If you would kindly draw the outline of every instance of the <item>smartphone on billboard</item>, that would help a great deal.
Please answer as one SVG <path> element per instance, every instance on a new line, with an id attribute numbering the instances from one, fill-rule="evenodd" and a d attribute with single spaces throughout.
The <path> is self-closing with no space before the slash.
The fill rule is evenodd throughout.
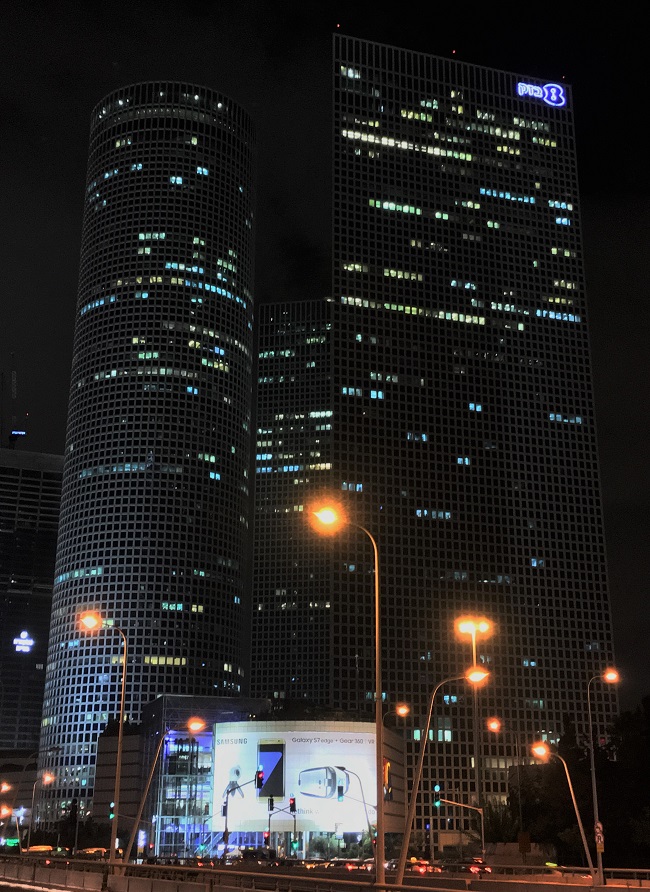
<path id="1" fill-rule="evenodd" d="M 264 777 L 262 786 L 258 791 L 259 797 L 284 797 L 284 777 L 285 745 L 284 740 L 259 740 L 258 745 L 258 755 L 257 759 L 258 769 L 263 771 Z"/>

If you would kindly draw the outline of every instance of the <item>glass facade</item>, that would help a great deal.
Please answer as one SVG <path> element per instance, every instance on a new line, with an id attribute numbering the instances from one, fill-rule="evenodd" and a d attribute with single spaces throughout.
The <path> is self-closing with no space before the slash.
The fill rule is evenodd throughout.
<path id="1" fill-rule="evenodd" d="M 465 682 L 445 682 L 437 697 L 414 826 L 440 845 L 456 820 L 468 827 L 471 813 L 433 804 L 432 784 L 439 783 L 446 798 L 470 804 L 506 798 L 508 769 L 526 756 L 526 745 L 539 737 L 555 742 L 571 720 L 580 739 L 588 737 L 587 686 L 614 658 L 600 489 L 571 88 L 513 74 L 337 35 L 334 39 L 332 296 L 328 299 L 263 306 L 260 311 L 251 695 L 323 704 L 356 712 L 375 710 L 373 553 L 367 537 L 352 525 L 339 537 L 317 538 L 304 515 L 320 491 L 334 492 L 355 521 L 376 537 L 379 556 L 383 698 L 389 711 L 397 701 L 408 701 L 407 764 L 414 771 L 430 695 L 437 684 L 462 674 L 473 658 L 471 638 L 455 636 L 455 620 L 464 614 L 489 617 L 493 634 L 476 640 L 476 657 L 492 674 L 475 699 Z M 591 685 L 593 720 L 603 734 L 618 709 L 614 686 Z M 503 720 L 499 735 L 487 731 L 484 721 L 495 714 Z"/>
<path id="2" fill-rule="evenodd" d="M 92 801 L 96 740 L 109 718 L 118 715 L 122 672 L 126 671 L 125 719 L 138 722 L 143 705 L 163 693 L 238 696 L 245 681 L 243 608 L 248 528 L 254 249 L 254 134 L 248 114 L 223 95 L 194 84 L 151 82 L 127 86 L 106 97 L 92 113 L 61 513 L 40 748 L 59 748 L 48 764 L 58 780 L 43 793 L 64 815 L 71 798 L 78 798 L 81 817 Z M 99 634 L 81 633 L 77 619 L 82 610 L 98 610 L 106 626 Z"/>
<path id="3" fill-rule="evenodd" d="M 164 859 L 185 858 L 202 856 L 213 857 L 223 851 L 221 800 L 215 810 L 214 778 L 215 774 L 214 731 L 221 726 L 230 727 L 268 713 L 271 704 L 267 701 L 240 698 L 164 695 L 143 708 L 144 762 L 151 772 L 151 784 L 145 799 L 144 816 L 138 828 L 133 854 L 137 846 L 139 857 L 152 854 Z M 189 732 L 192 721 L 197 719 L 205 725 L 202 729 Z M 99 781 L 96 798 L 99 802 Z"/>

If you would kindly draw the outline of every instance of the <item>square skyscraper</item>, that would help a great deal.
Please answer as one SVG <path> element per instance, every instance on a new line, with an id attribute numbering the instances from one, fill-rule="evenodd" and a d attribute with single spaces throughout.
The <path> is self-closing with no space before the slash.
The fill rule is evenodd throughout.
<path id="1" fill-rule="evenodd" d="M 614 688 L 590 682 L 614 660 L 593 399 L 572 96 L 570 86 L 337 35 L 333 51 L 332 292 L 328 298 L 260 307 L 252 685 L 251 695 L 341 708 L 352 713 L 373 712 L 375 699 L 373 553 L 364 528 L 377 542 L 380 583 L 382 691 L 387 713 L 401 700 L 413 708 L 406 725 L 408 765 L 414 772 L 431 692 L 439 682 L 415 827 L 444 831 L 454 809 L 435 806 L 431 786 L 439 782 L 445 798 L 467 803 L 506 800 L 509 768 L 528 759 L 526 745 L 541 737 L 555 743 L 573 722 L 579 738 L 588 736 L 588 696 L 596 728 L 603 732 L 618 709 Z M 327 492 L 342 502 L 353 523 L 336 538 L 318 539 L 305 517 L 318 496 Z M 466 682 L 454 681 L 475 658 L 491 672 L 490 682 L 474 697 Z M 474 639 L 456 634 L 456 620 L 467 615 L 488 618 L 491 634 Z M 503 720 L 498 736 L 486 729 L 486 718 L 497 715 Z"/>

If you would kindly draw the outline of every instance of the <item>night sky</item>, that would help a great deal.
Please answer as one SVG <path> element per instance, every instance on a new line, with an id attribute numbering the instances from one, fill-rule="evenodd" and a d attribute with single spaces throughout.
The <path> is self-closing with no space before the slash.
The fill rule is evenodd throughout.
<path id="1" fill-rule="evenodd" d="M 320 297 L 330 292 L 330 62 L 333 31 L 555 81 L 563 80 L 573 86 L 591 339 L 617 661 L 622 674 L 621 708 L 635 708 L 650 689 L 649 509 L 648 434 L 648 338 L 650 315 L 644 260 L 650 244 L 647 147 L 644 125 L 648 103 L 645 28 L 618 5 L 619 21 L 593 8 L 585 22 L 582 3 L 369 4 L 369 19 L 361 3 L 200 2 L 61 0 L 4 0 L 0 6 L 0 150 L 1 204 L 0 369 L 3 373 L 2 446 L 10 426 L 26 427 L 29 435 L 19 448 L 63 453 L 74 322 L 90 111 L 108 92 L 132 82 L 157 79 L 180 80 L 217 89 L 248 109 L 259 131 L 256 300 Z"/>

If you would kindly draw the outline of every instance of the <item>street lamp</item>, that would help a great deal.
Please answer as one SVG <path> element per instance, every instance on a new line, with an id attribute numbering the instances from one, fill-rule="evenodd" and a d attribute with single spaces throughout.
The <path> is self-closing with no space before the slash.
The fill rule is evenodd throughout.
<path id="1" fill-rule="evenodd" d="M 104 630 L 118 632 L 121 637 L 123 645 L 123 664 L 119 716 L 118 738 L 116 760 L 116 774 L 114 786 L 114 811 L 111 826 L 111 837 L 109 859 L 114 862 L 116 855 L 119 813 L 119 808 L 123 739 L 123 734 L 127 665 L 127 650 L 128 646 L 126 636 L 122 629 L 112 624 L 105 624 L 101 615 L 94 611 L 87 611 L 80 615 L 79 620 L 82 627 L 87 631 L 93 632 Z"/>
<path id="2" fill-rule="evenodd" d="M 477 637 L 487 637 L 492 633 L 493 623 L 488 619 L 484 617 L 462 616 L 455 621 L 455 626 L 456 632 L 459 636 L 466 635 L 470 635 L 472 642 L 472 655 L 473 665 L 477 665 Z"/>
<path id="3" fill-rule="evenodd" d="M 162 733 L 155 752 L 145 787 L 140 802 L 137 814 L 135 818 L 131 834 L 126 848 L 124 854 L 123 860 L 126 865 L 129 862 L 132 850 L 137 834 L 145 804 L 160 754 L 168 732 L 174 730 L 181 730 L 181 729 L 167 729 Z M 187 721 L 186 726 L 191 734 L 197 734 L 204 730 L 206 726 L 206 722 L 202 719 L 198 717 L 192 717 Z"/>
<path id="4" fill-rule="evenodd" d="M 604 837 L 599 818 L 595 763 L 595 750 L 590 693 L 591 683 L 599 680 L 609 684 L 613 684 L 619 682 L 619 672 L 613 668 L 609 668 L 599 675 L 594 676 L 589 679 L 587 687 L 587 697 L 589 732 L 590 767 L 594 823 L 594 835 L 596 848 L 597 868 L 597 881 L 600 886 L 605 885 L 602 854 L 604 847 Z"/>
<path id="5" fill-rule="evenodd" d="M 594 882 L 595 880 L 595 873 L 591 856 L 587 842 L 576 799 L 567 764 L 563 757 L 556 752 L 550 750 L 548 744 L 542 741 L 531 746 L 531 751 L 534 756 L 542 761 L 547 761 L 551 758 L 556 758 L 563 764 L 577 821 L 582 840 L 588 867 Z"/>
<path id="6" fill-rule="evenodd" d="M 27 852 L 30 849 L 32 828 L 34 821 L 35 795 L 37 786 L 40 780 L 41 784 L 44 785 L 51 783 L 55 780 L 55 775 L 45 772 L 39 780 L 38 776 L 33 784 L 33 788 L 31 804 L 30 821 L 28 830 L 27 845 Z"/>
<path id="7" fill-rule="evenodd" d="M 378 548 L 375 538 L 364 526 L 350 520 L 345 511 L 340 505 L 329 503 L 311 509 L 308 516 L 312 527 L 321 534 L 334 535 L 346 526 L 353 526 L 360 530 L 369 538 L 373 548 L 374 561 L 375 665 L 375 725 L 376 747 L 376 787 L 377 791 L 375 869 L 376 883 L 382 885 L 385 881 L 385 852 L 383 730 L 381 645 L 379 566 Z"/>
<path id="8" fill-rule="evenodd" d="M 398 886 L 403 883 L 406 860 L 417 800 L 426 748 L 428 740 L 435 697 L 440 687 L 450 682 L 466 680 L 475 687 L 486 681 L 489 677 L 488 671 L 476 666 L 473 666 L 463 674 L 445 679 L 436 685 L 432 692 L 429 703 L 424 731 L 421 735 L 419 756 L 410 796 L 408 813 L 402 843 L 395 882 Z"/>
<path id="9" fill-rule="evenodd" d="M 394 708 L 387 711 L 383 716 L 384 721 L 388 716 L 393 715 L 399 718 L 404 718 L 410 714 L 411 708 L 407 703 L 396 703 Z"/>
<path id="10" fill-rule="evenodd" d="M 524 833 L 523 822 L 522 792 L 521 783 L 521 774 L 520 770 L 521 764 L 519 742 L 519 738 L 517 733 L 514 733 L 516 759 L 517 777 L 517 792 L 519 819 L 519 833 Z M 489 731 L 496 734 L 500 733 L 502 729 L 502 723 L 500 718 L 494 716 L 487 719 L 486 726 Z"/>
<path id="11" fill-rule="evenodd" d="M 493 629 L 493 623 L 484 616 L 462 616 L 455 621 L 455 629 L 458 636 L 470 635 L 472 644 L 472 655 L 473 665 L 477 667 L 477 638 L 491 636 Z M 477 804 L 480 808 L 483 804 L 483 783 L 482 760 L 478 706 L 478 691 L 475 686 L 473 693 L 473 721 L 474 751 L 476 782 L 476 792 Z"/>

